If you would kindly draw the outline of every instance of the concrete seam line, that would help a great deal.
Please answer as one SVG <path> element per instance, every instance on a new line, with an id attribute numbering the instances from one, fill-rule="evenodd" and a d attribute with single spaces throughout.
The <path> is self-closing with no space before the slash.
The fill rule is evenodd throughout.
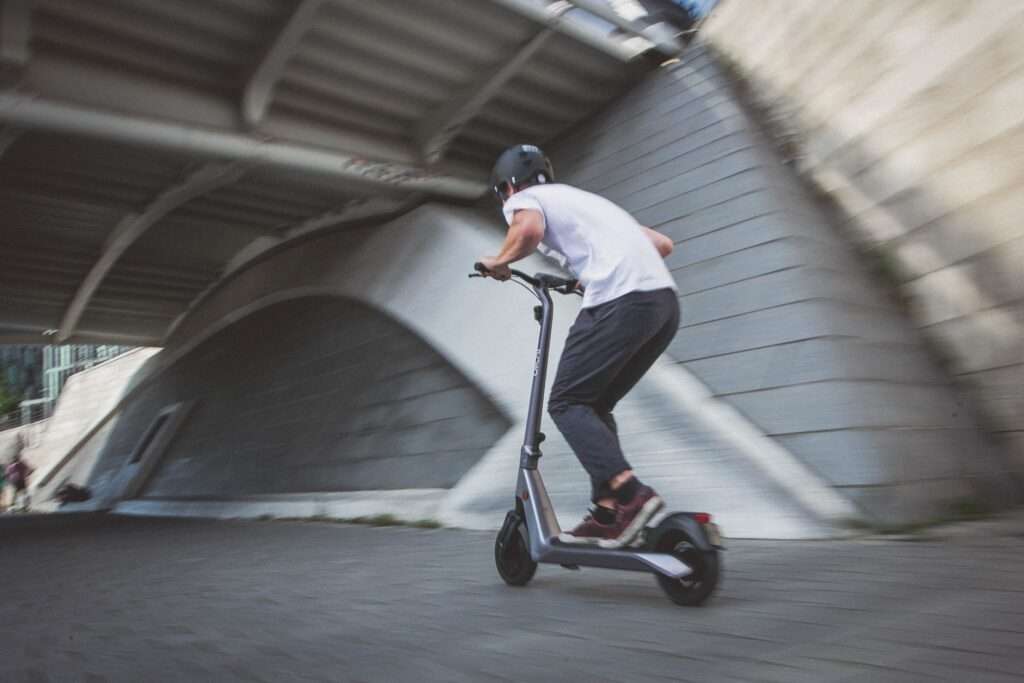
<path id="1" fill-rule="evenodd" d="M 704 425 L 730 443 L 754 465 L 808 510 L 830 521 L 843 521 L 861 518 L 861 514 L 856 507 L 791 453 L 761 431 L 757 426 L 731 406 L 715 397 L 707 387 L 681 364 L 672 365 L 667 362 L 659 362 L 647 376 L 663 391 L 678 400 Z"/>

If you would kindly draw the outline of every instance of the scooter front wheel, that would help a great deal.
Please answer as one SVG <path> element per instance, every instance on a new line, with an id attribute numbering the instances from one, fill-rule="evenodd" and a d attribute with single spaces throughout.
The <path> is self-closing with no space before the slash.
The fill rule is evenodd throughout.
<path id="1" fill-rule="evenodd" d="M 691 568 L 692 572 L 686 576 L 676 579 L 661 575 L 656 576 L 659 585 L 674 603 L 685 606 L 696 606 L 702 604 L 714 591 L 719 581 L 721 566 L 719 553 L 717 549 L 702 550 L 685 530 L 679 529 L 669 529 L 657 541 L 654 550 L 672 555 Z"/>
<path id="2" fill-rule="evenodd" d="M 497 570 L 502 579 L 510 586 L 525 586 L 533 577 L 537 568 L 537 564 L 530 556 L 526 530 L 523 525 L 519 524 L 507 534 L 499 533 L 495 543 L 495 561 Z"/>

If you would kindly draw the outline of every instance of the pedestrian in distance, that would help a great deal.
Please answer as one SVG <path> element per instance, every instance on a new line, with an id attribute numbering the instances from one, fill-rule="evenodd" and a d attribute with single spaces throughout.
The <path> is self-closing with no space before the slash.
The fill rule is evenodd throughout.
<path id="1" fill-rule="evenodd" d="M 27 511 L 30 506 L 30 497 L 28 491 L 28 480 L 34 470 L 21 458 L 20 454 L 16 454 L 6 468 L 6 478 L 13 490 L 10 509 L 15 510 Z"/>

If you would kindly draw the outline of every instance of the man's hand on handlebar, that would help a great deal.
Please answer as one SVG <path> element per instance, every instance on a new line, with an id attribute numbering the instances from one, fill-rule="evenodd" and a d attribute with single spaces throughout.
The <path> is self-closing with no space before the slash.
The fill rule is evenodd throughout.
<path id="1" fill-rule="evenodd" d="M 507 264 L 500 264 L 494 257 L 484 257 L 478 262 L 484 266 L 482 273 L 485 277 L 491 277 L 500 281 L 508 280 L 512 274 Z"/>
<path id="2" fill-rule="evenodd" d="M 584 289 L 578 280 L 564 278 L 559 276 L 543 273 L 537 273 L 533 276 L 518 270 L 512 269 L 505 265 L 498 265 L 495 258 L 479 261 L 474 264 L 474 273 L 469 274 L 469 277 L 491 277 L 498 280 L 504 281 L 514 277 L 536 290 L 556 291 L 562 294 L 576 294 L 583 297 Z"/>

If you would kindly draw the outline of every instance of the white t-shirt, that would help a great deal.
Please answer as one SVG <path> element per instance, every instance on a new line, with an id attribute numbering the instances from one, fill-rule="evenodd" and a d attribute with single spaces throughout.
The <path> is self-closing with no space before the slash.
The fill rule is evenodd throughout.
<path id="1" fill-rule="evenodd" d="M 544 215 L 545 233 L 539 249 L 545 255 L 554 257 L 578 279 L 585 288 L 583 307 L 592 307 L 612 300 L 633 291 L 647 291 L 665 288 L 677 289 L 673 278 L 656 248 L 637 221 L 621 207 L 598 195 L 564 184 L 542 184 L 529 187 L 516 193 L 504 203 L 503 210 L 506 219 L 510 225 L 516 210 L 533 209 Z"/>

